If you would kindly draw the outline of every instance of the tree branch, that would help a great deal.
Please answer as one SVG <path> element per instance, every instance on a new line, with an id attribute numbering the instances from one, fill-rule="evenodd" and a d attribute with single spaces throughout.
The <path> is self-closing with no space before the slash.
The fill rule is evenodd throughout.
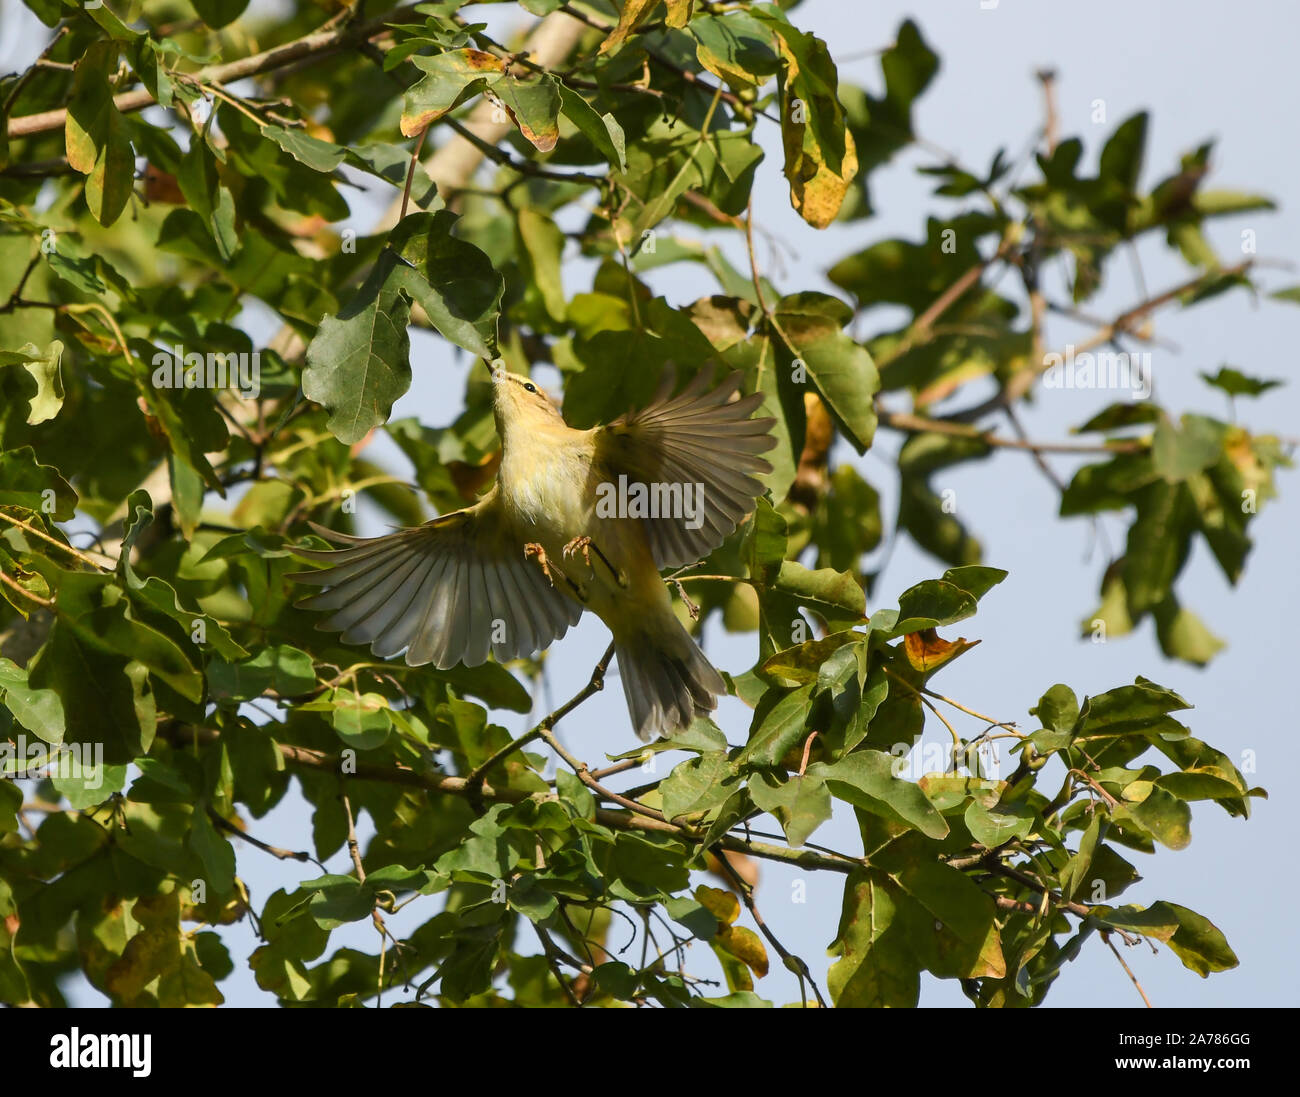
<path id="1" fill-rule="evenodd" d="M 1109 343 L 1119 335 L 1128 333 L 1135 324 L 1159 308 L 1218 279 L 1233 277 L 1244 273 L 1255 264 L 1255 259 L 1248 259 L 1232 266 L 1205 272 L 1157 295 L 1148 298 L 1117 316 L 1082 342 L 1073 346 L 1073 353 L 1078 354 Z M 1046 355 L 1038 363 L 1013 375 L 1000 392 L 975 406 L 946 416 L 946 420 L 955 423 L 970 423 L 988 413 L 1015 403 L 1029 392 L 1037 378 L 1050 368 Z"/>
<path id="2" fill-rule="evenodd" d="M 468 777 L 419 773 L 409 767 L 398 765 L 386 766 L 349 759 L 347 763 L 349 777 L 355 780 L 370 780 L 451 795 L 468 797 L 472 795 Z M 810 869 L 824 869 L 845 874 L 868 865 L 866 859 L 854 859 L 741 839 L 733 835 L 726 835 L 715 843 L 730 851 Z M 633 812 L 598 808 L 595 819 L 603 825 L 618 830 L 660 833 L 691 844 L 701 844 L 703 836 L 684 826 Z M 337 774 L 343 772 L 344 760 L 341 756 L 277 741 L 276 746 L 286 762 L 316 771 Z M 210 728 L 175 723 L 159 728 L 159 734 L 178 744 L 190 742 L 211 743 L 220 739 L 220 732 Z M 476 792 L 482 799 L 494 803 L 516 803 L 535 798 L 535 794 L 521 790 L 494 786 L 486 782 Z"/>
<path id="3" fill-rule="evenodd" d="M 545 717 L 531 730 L 500 749 L 472 771 L 467 778 L 467 786 L 472 799 L 474 788 L 481 788 L 488 772 L 505 758 L 514 753 L 552 729 L 558 721 L 594 694 L 603 690 L 605 675 L 614 653 L 614 645 L 612 641 L 596 665 L 588 682 L 575 696 Z"/>
<path id="4" fill-rule="evenodd" d="M 766 924 L 759 912 L 753 896 L 753 889 L 746 881 L 742 879 L 722 853 L 715 849 L 714 853 L 724 872 L 730 879 L 763 935 L 782 958 L 784 966 L 799 978 L 802 994 L 805 978 L 811 987 L 820 1007 L 828 1007 L 806 962 L 786 949 Z"/>
<path id="5" fill-rule="evenodd" d="M 387 34 L 393 22 L 420 22 L 424 17 L 409 7 L 398 7 L 375 19 L 364 23 L 317 31 L 276 47 L 227 63 L 202 67 L 191 75 L 193 79 L 208 83 L 226 83 L 272 71 L 306 59 L 318 59 L 357 43 Z M 66 124 L 67 107 L 14 117 L 8 120 L 7 132 L 10 140 L 60 129 Z M 153 95 L 144 87 L 117 94 L 112 102 L 119 112 L 126 113 L 141 110 L 155 103 Z"/>

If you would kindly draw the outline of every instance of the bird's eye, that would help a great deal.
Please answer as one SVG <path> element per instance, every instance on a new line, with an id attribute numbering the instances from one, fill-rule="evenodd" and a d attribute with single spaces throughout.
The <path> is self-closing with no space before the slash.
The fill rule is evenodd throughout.
<path id="1" fill-rule="evenodd" d="M 527 392 L 535 394 L 537 391 L 536 387 L 531 382 L 523 384 L 523 387 Z"/>

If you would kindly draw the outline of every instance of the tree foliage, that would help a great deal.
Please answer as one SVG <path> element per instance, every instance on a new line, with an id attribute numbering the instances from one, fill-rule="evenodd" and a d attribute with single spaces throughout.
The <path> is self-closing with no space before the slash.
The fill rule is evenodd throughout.
<path id="1" fill-rule="evenodd" d="M 1028 710 L 1029 722 L 1002 721 L 942 695 L 932 680 L 973 643 L 951 637 L 1006 575 L 983 562 L 977 532 L 948 508 L 935 476 L 1012 447 L 1037 462 L 1054 447 L 1024 440 L 1016 413 L 1062 363 L 1045 343 L 1048 312 L 1088 316 L 1088 303 L 1135 243 L 1153 237 L 1183 257 L 1187 277 L 1102 323 L 1083 350 L 1140 351 L 1158 310 L 1213 306 L 1227 292 L 1299 293 L 1262 285 L 1251 260 L 1221 260 L 1203 230 L 1211 219 L 1270 208 L 1267 198 L 1208 186 L 1210 145 L 1191 151 L 1149 190 L 1142 187 L 1147 115 L 1115 125 L 1091 172 L 1080 140 L 1044 132 L 1026 163 L 997 152 L 985 169 L 934 157 L 921 179 L 942 200 L 914 239 L 883 239 L 826 267 L 834 294 L 762 271 L 755 250 L 754 178 L 780 172 L 808 232 L 872 214 L 871 174 L 917 141 L 912 109 L 940 68 L 919 27 L 905 22 L 880 57 L 880 95 L 842 80 L 826 43 L 800 27 L 798 3 L 519 0 L 517 40 L 491 34 L 504 5 L 357 3 L 326 19 L 308 2 L 269 17 L 236 0 L 112 0 L 92 5 L 25 0 L 49 31 L 41 59 L 0 86 L 0 759 L 0 1001 L 61 1004 L 74 975 L 117 1005 L 219 1005 L 234 965 L 249 965 L 269 1000 L 334 1006 L 376 1002 L 762 1006 L 770 967 L 794 972 L 802 1003 L 915 1005 L 924 973 L 954 981 L 979 1006 L 1036 1005 L 1088 938 L 1159 941 L 1201 976 L 1237 963 L 1214 923 L 1175 902 L 1125 903 L 1141 855 L 1188 846 L 1193 802 L 1245 817 L 1260 791 L 1186 723 L 1187 700 L 1143 677 L 1091 697 L 1051 682 L 1005 703 Z M 555 712 L 515 741 L 491 713 L 531 713 L 541 658 L 446 671 L 376 663 L 294 607 L 294 546 L 323 546 L 308 521 L 355 532 L 358 496 L 401 525 L 466 505 L 492 481 L 497 453 L 483 361 L 558 368 L 571 425 L 604 423 L 648 398 L 669 361 L 685 374 L 722 362 L 764 393 L 779 441 L 754 516 L 701 567 L 673 577 L 684 613 L 754 637 L 752 664 L 728 683 L 753 713 L 749 725 L 699 721 L 681 737 L 591 768 L 554 738 Z M 1086 457 L 1060 492 L 1060 518 L 1116 512 L 1129 528 L 1083 629 L 1117 638 L 1150 616 L 1165 656 L 1205 665 L 1221 645 L 1179 589 L 1198 538 L 1234 584 L 1250 551 L 1250 525 L 1287 456 L 1280 440 L 1207 413 L 1172 418 L 1156 401 L 1101 398 L 1064 449 Z M 791 954 L 761 919 L 765 861 L 843 877 L 842 912 L 818 927 L 834 958 L 828 969 Z M 413 376 L 411 328 L 429 330 L 464 353 L 438 384 L 464 408 L 391 419 Z M 935 558 L 937 577 L 898 593 L 868 567 L 889 528 Z M 896 514 L 854 461 L 885 430 L 905 437 L 895 468 Z M 311 809 L 296 853 L 260 839 L 259 822 L 294 789 Z M 655 291 L 681 263 L 707 273 L 715 292 L 689 303 Z M 1227 365 L 1205 380 L 1232 398 L 1259 397 L 1274 384 Z M 860 850 L 809 844 L 835 810 L 857 818 Z M 282 888 L 250 897 L 240 861 L 281 856 Z M 906 756 L 926 728 L 952 742 L 938 766 L 913 774 Z M 225 927 L 246 919 L 259 937 L 252 954 L 231 956 Z M 637 961 L 614 944 L 624 922 L 655 943 Z M 604 663 L 559 716 L 574 723 L 603 679 Z M 369 920 L 372 949 L 338 945 L 332 932 Z M 367 451 L 382 432 L 410 467 L 383 467 Z M 408 904 L 422 916 L 398 939 L 384 919 Z M 1009 748 L 1012 772 L 990 774 L 984 747 Z M 655 781 L 628 786 L 647 756 L 663 754 Z M 380 194 L 390 213 L 372 228 L 363 195 Z M 776 820 L 784 841 L 753 836 L 759 816 Z M 347 874 L 318 865 L 349 850 Z"/>

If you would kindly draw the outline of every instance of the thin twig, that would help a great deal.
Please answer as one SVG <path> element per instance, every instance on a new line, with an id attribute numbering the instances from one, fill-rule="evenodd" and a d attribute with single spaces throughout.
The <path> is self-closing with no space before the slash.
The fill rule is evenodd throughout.
<path id="1" fill-rule="evenodd" d="M 542 719 L 533 729 L 501 748 L 473 770 L 466 779 L 468 789 L 481 789 L 487 774 L 505 758 L 549 732 L 558 721 L 604 687 L 604 679 L 615 650 L 612 640 L 596 665 L 587 684 L 572 698 Z"/>
<path id="2" fill-rule="evenodd" d="M 305 59 L 316 60 L 362 41 L 388 34 L 394 22 L 420 22 L 424 17 L 411 7 L 396 7 L 368 23 L 319 30 L 262 52 L 219 65 L 206 66 L 189 75 L 192 79 L 207 83 L 229 83 L 285 67 Z M 63 129 L 66 123 L 67 107 L 9 118 L 7 132 L 10 139 Z M 114 95 L 113 104 L 120 113 L 137 111 L 155 104 L 154 96 L 144 87 Z"/>
<path id="3" fill-rule="evenodd" d="M 301 862 L 312 862 L 326 872 L 326 866 L 307 851 L 295 851 L 275 846 L 258 839 L 244 830 L 209 807 L 208 814 L 212 822 L 220 829 L 281 860 L 295 860 Z"/>
<path id="4" fill-rule="evenodd" d="M 1154 1008 L 1138 979 L 1129 967 L 1111 939 L 1111 934 L 1104 929 L 1101 933 L 1102 939 L 1113 953 L 1139 993 L 1147 1008 Z"/>
<path id="5" fill-rule="evenodd" d="M 0 509 L 0 518 L 22 529 L 28 533 L 59 548 L 92 567 L 102 571 L 110 571 L 118 562 L 107 556 L 102 558 L 111 561 L 109 565 L 102 564 L 86 553 L 5 512 Z"/>
<path id="6" fill-rule="evenodd" d="M 765 923 L 754 900 L 752 887 L 738 874 L 721 851 L 715 847 L 714 853 L 725 873 L 730 879 L 763 935 L 778 953 L 787 969 L 793 971 L 800 980 L 800 991 L 806 1008 L 807 1003 L 804 979 L 810 985 L 819 1005 L 827 1009 L 827 1004 L 806 962 L 799 957 L 789 952 Z"/>
<path id="7" fill-rule="evenodd" d="M 364 883 L 366 876 L 359 850 L 359 845 L 355 828 L 354 818 L 348 795 L 344 792 L 339 795 L 347 817 L 347 845 L 359 882 Z"/>
<path id="8" fill-rule="evenodd" d="M 1156 310 L 1214 281 L 1243 274 L 1255 265 L 1256 259 L 1247 259 L 1235 265 L 1206 272 L 1148 298 L 1121 313 L 1080 343 L 1071 345 L 1072 354 L 1077 355 L 1111 342 L 1117 335 L 1126 334 L 1140 321 Z M 991 412 L 1016 402 L 1028 393 L 1037 378 L 1051 367 L 1051 360 L 1058 355 L 1045 355 L 1036 364 L 1013 375 L 1000 392 L 972 407 L 945 416 L 945 420 L 956 423 L 972 422 Z M 1058 356 L 1063 359 L 1067 356 L 1063 353 Z"/>
<path id="9" fill-rule="evenodd" d="M 54 607 L 54 602 L 28 590 L 2 570 L 0 570 L 0 581 L 33 602 L 51 611 Z"/>

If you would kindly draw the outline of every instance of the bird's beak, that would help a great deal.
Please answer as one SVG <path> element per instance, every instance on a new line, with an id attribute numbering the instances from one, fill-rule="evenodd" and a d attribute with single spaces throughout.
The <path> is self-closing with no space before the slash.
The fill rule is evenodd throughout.
<path id="1" fill-rule="evenodd" d="M 489 367 L 490 375 L 494 385 L 498 385 L 505 380 L 507 371 L 506 371 L 503 360 L 498 358 L 489 363 Z"/>

